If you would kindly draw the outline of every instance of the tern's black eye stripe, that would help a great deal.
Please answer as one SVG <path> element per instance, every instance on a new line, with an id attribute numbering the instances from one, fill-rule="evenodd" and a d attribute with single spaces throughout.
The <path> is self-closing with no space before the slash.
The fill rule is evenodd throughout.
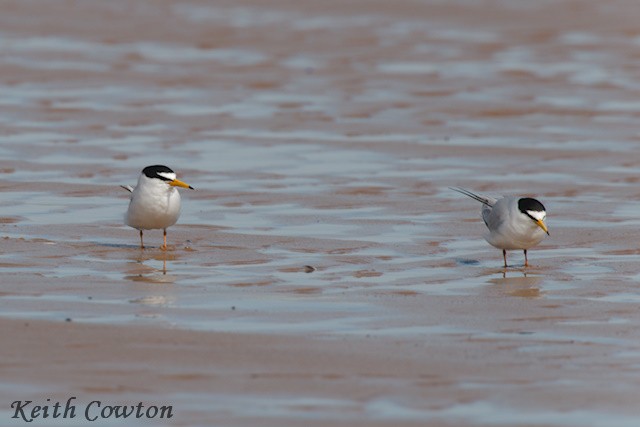
<path id="1" fill-rule="evenodd" d="M 526 214 L 530 219 L 534 221 L 538 221 L 539 220 L 533 217 L 533 216 L 528 213 L 525 212 L 525 216 Z"/>
<path id="2" fill-rule="evenodd" d="M 149 166 L 143 169 L 142 173 L 149 178 L 156 178 L 160 179 L 164 181 L 170 181 L 172 180 L 158 173 L 175 173 L 169 167 L 162 165 L 152 165 L 154 166 Z"/>
<path id="3" fill-rule="evenodd" d="M 518 202 L 518 207 L 521 212 L 535 220 L 532 216 L 526 212 L 528 211 L 545 212 L 546 210 L 543 204 L 537 200 L 532 198 L 521 198 Z"/>

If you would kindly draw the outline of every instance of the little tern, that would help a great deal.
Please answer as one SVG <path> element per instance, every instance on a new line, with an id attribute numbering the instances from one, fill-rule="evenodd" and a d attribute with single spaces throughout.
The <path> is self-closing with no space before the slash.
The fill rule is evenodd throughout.
<path id="1" fill-rule="evenodd" d="M 488 229 L 484 237 L 487 242 L 493 246 L 502 250 L 505 268 L 507 267 L 506 250 L 523 250 L 525 258 L 525 267 L 528 267 L 527 250 L 539 244 L 549 232 L 545 223 L 546 215 L 546 209 L 541 202 L 533 198 L 528 197 L 506 196 L 499 199 L 477 194 L 462 188 L 450 188 L 482 203 L 482 217 Z"/>
<path id="2" fill-rule="evenodd" d="M 168 167 L 163 165 L 152 165 L 144 168 L 139 177 L 136 187 L 121 186 L 131 192 L 130 202 L 125 218 L 125 224 L 140 231 L 140 247 L 144 250 L 143 235 L 143 230 L 158 229 L 163 229 L 164 242 L 160 249 L 167 250 L 167 228 L 175 224 L 180 216 L 181 206 L 181 200 L 180 195 L 176 187 L 188 188 L 194 190 L 191 186 L 177 179 L 176 173 Z"/>

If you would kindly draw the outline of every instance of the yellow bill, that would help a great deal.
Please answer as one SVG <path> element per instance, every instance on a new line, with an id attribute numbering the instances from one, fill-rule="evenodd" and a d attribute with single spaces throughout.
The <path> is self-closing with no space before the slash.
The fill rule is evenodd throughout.
<path id="1" fill-rule="evenodd" d="M 193 190 L 194 188 L 189 185 L 188 184 L 177 179 L 173 179 L 175 180 L 169 181 L 169 185 L 179 187 L 191 189 Z"/>
<path id="2" fill-rule="evenodd" d="M 536 224 L 547 233 L 548 236 L 549 234 L 549 232 L 547 227 L 545 223 L 541 220 L 536 220 Z"/>

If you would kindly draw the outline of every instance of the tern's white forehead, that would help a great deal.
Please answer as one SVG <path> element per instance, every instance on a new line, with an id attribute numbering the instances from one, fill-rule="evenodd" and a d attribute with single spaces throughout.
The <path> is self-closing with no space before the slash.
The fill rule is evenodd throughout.
<path id="1" fill-rule="evenodd" d="M 171 181 L 175 180 L 177 176 L 175 173 L 171 172 L 157 172 L 157 175 L 161 177 L 165 178 L 170 181 Z"/>
<path id="2" fill-rule="evenodd" d="M 546 212 L 544 211 L 526 210 L 527 214 L 529 215 L 533 218 L 537 220 L 543 221 L 546 217 Z"/>

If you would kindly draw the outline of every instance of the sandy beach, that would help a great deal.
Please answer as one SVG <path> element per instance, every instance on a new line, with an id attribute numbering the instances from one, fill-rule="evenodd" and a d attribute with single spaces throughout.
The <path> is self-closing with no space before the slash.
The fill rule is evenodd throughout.
<path id="1" fill-rule="evenodd" d="M 0 426 L 56 426 L 417 426 L 636 427 L 640 421 L 640 319 L 638 281 L 640 202 L 638 143 L 640 31 L 634 2 L 557 1 L 361 0 L 315 2 L 198 0 L 26 1 L 4 3 L 0 21 L 0 184 Z M 449 189 L 456 185 L 489 195 L 518 194 L 539 198 L 547 207 L 550 236 L 530 252 L 528 269 L 520 251 L 509 252 L 510 268 L 502 269 L 502 254 L 485 242 L 479 204 Z M 137 231 L 122 224 L 129 196 L 119 185 L 134 185 L 143 166 L 166 163 L 197 190 L 182 193 L 182 217 L 168 232 L 169 250 L 161 251 L 162 231 L 145 232 L 146 250 L 139 249 Z M 117 407 L 138 409 L 144 416 L 108 417 Z M 52 415 L 67 402 L 75 404 L 75 418 Z M 171 405 L 172 417 L 159 419 L 154 410 Z"/>

